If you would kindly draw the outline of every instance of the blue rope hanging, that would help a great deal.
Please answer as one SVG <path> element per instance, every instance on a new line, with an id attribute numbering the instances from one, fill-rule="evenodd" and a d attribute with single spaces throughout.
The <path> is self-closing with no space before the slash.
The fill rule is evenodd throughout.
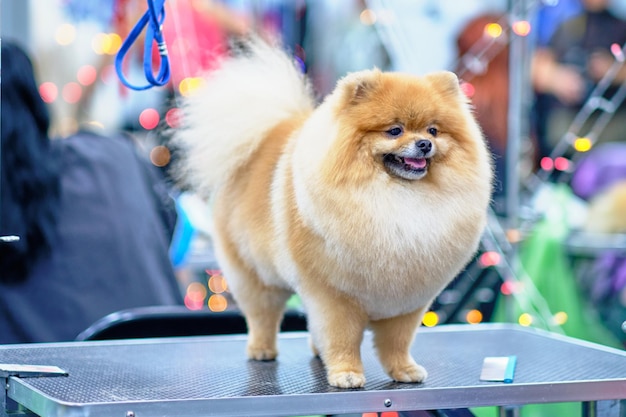
<path id="1" fill-rule="evenodd" d="M 116 56 L 115 63 L 115 67 L 119 78 L 125 86 L 134 90 L 146 90 L 156 86 L 162 86 L 168 83 L 170 76 L 170 70 L 168 54 L 166 45 L 162 31 L 162 25 L 165 18 L 164 0 L 147 0 L 148 8 L 146 12 L 136 24 L 122 44 Z M 123 73 L 123 60 L 145 27 L 146 31 L 144 44 L 143 65 L 144 74 L 149 84 L 143 85 L 135 85 L 129 82 Z M 155 77 L 152 65 L 152 50 L 153 42 L 156 42 L 160 58 L 160 65 L 158 71 Z"/>

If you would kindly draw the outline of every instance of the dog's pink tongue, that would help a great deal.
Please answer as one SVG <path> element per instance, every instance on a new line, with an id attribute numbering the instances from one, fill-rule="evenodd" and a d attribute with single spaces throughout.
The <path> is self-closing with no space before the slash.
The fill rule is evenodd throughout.
<path id="1" fill-rule="evenodd" d="M 411 168 L 416 169 L 420 169 L 425 167 L 427 162 L 425 158 L 416 158 L 418 159 L 410 158 L 405 158 L 405 164 L 409 165 Z"/>

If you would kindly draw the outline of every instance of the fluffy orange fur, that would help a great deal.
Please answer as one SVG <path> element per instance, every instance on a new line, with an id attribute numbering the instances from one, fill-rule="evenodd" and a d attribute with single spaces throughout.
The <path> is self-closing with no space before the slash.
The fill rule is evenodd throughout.
<path id="1" fill-rule="evenodd" d="M 186 127 L 174 138 L 186 153 L 180 172 L 211 198 L 216 254 L 233 295 L 249 326 L 248 356 L 255 360 L 271 360 L 277 356 L 276 337 L 287 298 L 297 291 L 306 309 L 313 351 L 324 361 L 330 385 L 347 388 L 361 387 L 366 383 L 359 350 L 366 327 L 372 329 L 379 358 L 386 372 L 397 382 L 422 382 L 428 373 L 408 353 L 421 319 L 438 293 L 458 274 L 475 252 L 485 224 L 492 183 L 491 161 L 480 130 L 454 73 L 442 72 L 421 77 L 370 70 L 347 75 L 321 105 L 316 107 L 306 81 L 282 51 L 254 41 L 247 54 L 227 60 L 222 68 L 207 78 L 206 88 L 186 103 Z"/>

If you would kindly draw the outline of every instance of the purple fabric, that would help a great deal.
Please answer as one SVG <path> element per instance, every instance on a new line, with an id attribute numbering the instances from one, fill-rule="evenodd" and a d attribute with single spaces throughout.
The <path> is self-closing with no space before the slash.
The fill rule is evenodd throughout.
<path id="1" fill-rule="evenodd" d="M 574 174 L 571 183 L 572 188 L 575 194 L 584 199 L 589 199 L 607 187 L 619 180 L 626 179 L 626 143 L 605 143 L 598 146 L 591 151 L 580 161 Z"/>

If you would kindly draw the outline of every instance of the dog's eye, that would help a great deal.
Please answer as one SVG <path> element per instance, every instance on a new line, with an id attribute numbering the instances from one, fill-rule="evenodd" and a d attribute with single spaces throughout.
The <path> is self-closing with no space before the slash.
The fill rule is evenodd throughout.
<path id="1" fill-rule="evenodd" d="M 387 134 L 392 137 L 398 137 L 402 135 L 403 131 L 404 130 L 400 127 L 396 126 L 386 131 Z"/>
<path id="2" fill-rule="evenodd" d="M 428 133 L 433 136 L 437 136 L 438 132 L 438 129 L 434 127 L 431 127 L 427 129 L 427 131 Z"/>

